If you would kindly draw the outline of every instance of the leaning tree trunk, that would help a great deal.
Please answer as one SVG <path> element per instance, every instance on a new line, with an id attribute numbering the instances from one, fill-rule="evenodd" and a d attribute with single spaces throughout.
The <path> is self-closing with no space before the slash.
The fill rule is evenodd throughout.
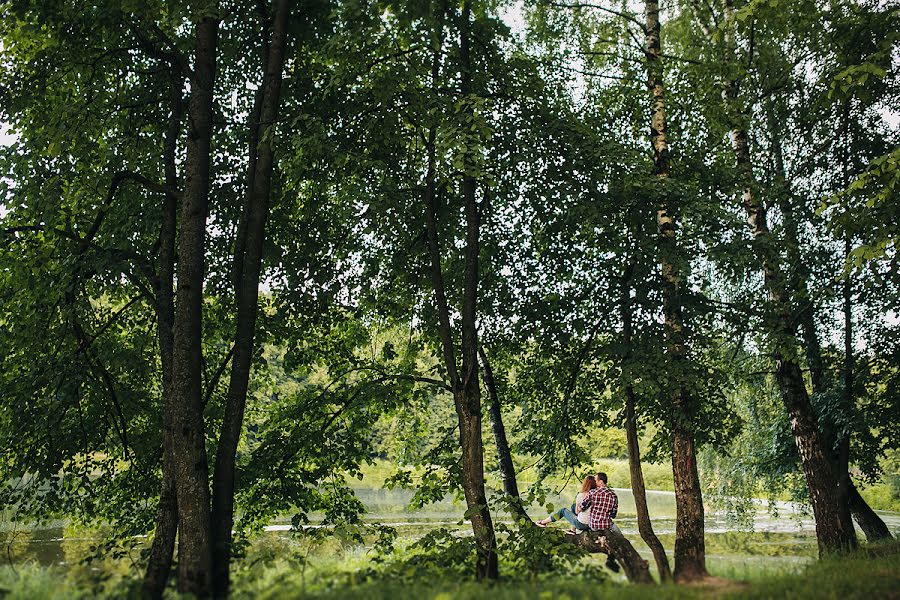
<path id="1" fill-rule="evenodd" d="M 645 584 L 656 584 L 649 571 L 648 562 L 642 558 L 623 534 L 614 530 L 597 530 L 574 535 L 564 534 L 563 541 L 577 546 L 591 553 L 601 553 L 614 556 L 623 567 L 628 581 L 632 583 Z"/>
<path id="2" fill-rule="evenodd" d="M 672 427 L 673 440 L 672 459 L 677 509 L 674 576 L 677 581 L 690 581 L 706 577 L 704 527 L 704 510 L 697 466 L 692 424 L 696 400 L 691 397 L 684 382 L 687 354 L 680 290 L 681 277 L 676 265 L 677 258 L 676 223 L 669 206 L 666 185 L 670 171 L 665 112 L 665 91 L 662 78 L 659 9 L 658 2 L 649 0 L 645 4 L 646 30 L 646 68 L 652 100 L 652 109 L 650 133 L 654 156 L 654 170 L 659 188 L 658 192 L 657 221 L 663 293 L 663 307 L 668 367 L 676 382 L 671 394 L 673 420 Z"/>
<path id="3" fill-rule="evenodd" d="M 855 520 L 862 530 L 869 542 L 873 542 L 889 540 L 893 539 L 892 534 L 884 522 L 871 508 L 860 495 L 857 489 L 851 481 L 849 485 L 849 504 L 850 510 Z"/>
<path id="4" fill-rule="evenodd" d="M 841 397 L 842 411 L 846 417 L 851 418 L 854 410 L 854 390 L 853 316 L 853 299 L 852 280 L 849 273 L 845 275 L 843 288 L 844 312 L 844 343 L 843 387 Z M 844 528 L 855 535 L 851 510 L 849 504 L 851 479 L 849 472 L 850 448 L 850 433 L 841 434 L 836 432 L 840 436 L 833 451 L 835 468 L 834 472 L 836 476 L 835 489 L 841 511 L 841 518 Z M 851 247 L 849 236 L 845 241 L 845 252 L 849 254 Z"/>
<path id="5" fill-rule="evenodd" d="M 181 210 L 180 223 L 177 299 L 173 331 L 173 358 L 171 411 L 173 439 L 172 464 L 178 501 L 178 587 L 180 592 L 202 597 L 209 597 L 212 580 L 212 564 L 208 470 L 202 397 L 202 309 L 207 207 L 210 184 L 210 157 L 218 20 L 211 16 L 203 16 L 196 27 L 196 46 L 192 77 L 185 170 L 186 181 Z"/>
<path id="6" fill-rule="evenodd" d="M 722 93 L 727 117 L 730 122 L 732 144 L 737 168 L 743 190 L 742 202 L 752 239 L 752 245 L 760 264 L 773 312 L 772 326 L 769 332 L 776 366 L 776 377 L 798 451 L 806 480 L 816 522 L 817 539 L 820 554 L 856 547 L 855 532 L 846 528 L 841 518 L 842 508 L 834 488 L 835 479 L 828 453 L 822 438 L 797 357 L 798 343 L 793 322 L 790 298 L 780 265 L 776 244 L 769 232 L 764 205 L 757 196 L 748 136 L 736 78 L 728 78 Z M 734 39 L 730 29 L 726 29 L 725 50 L 733 57 Z M 733 21 L 733 0 L 725 0 L 726 21 Z"/>
<path id="7" fill-rule="evenodd" d="M 171 111 L 163 155 L 167 191 L 163 206 L 163 217 L 159 238 L 160 248 L 156 290 L 157 304 L 157 329 L 162 377 L 162 392 L 164 408 L 162 439 L 162 481 L 154 535 L 143 584 L 144 594 L 154 599 L 161 598 L 167 584 L 171 571 L 178 524 L 178 511 L 174 475 L 172 471 L 173 447 L 172 414 L 169 406 L 172 390 L 172 368 L 174 303 L 173 292 L 177 226 L 177 147 L 183 113 L 183 78 L 178 63 L 173 59 L 171 66 L 170 101 Z"/>
<path id="8" fill-rule="evenodd" d="M 803 334 L 805 351 L 811 379 L 813 394 L 825 392 L 826 386 L 822 350 L 815 324 L 815 307 L 810 299 L 808 287 L 809 270 L 803 257 L 800 246 L 799 226 L 792 201 L 790 184 L 788 183 L 778 122 L 771 102 L 767 108 L 767 117 L 774 164 L 774 196 L 782 216 L 787 261 L 791 266 L 791 272 L 788 278 L 789 287 L 795 298 L 797 319 Z"/>
<path id="9" fill-rule="evenodd" d="M 275 14 L 273 32 L 265 67 L 258 122 L 250 122 L 250 128 L 259 131 L 250 137 L 258 142 L 256 147 L 250 149 L 254 171 L 250 180 L 249 195 L 241 221 L 246 224 L 240 228 L 246 237 L 236 245 L 235 264 L 240 264 L 236 281 L 237 322 L 226 407 L 218 444 L 213 483 L 213 503 L 212 507 L 214 576 L 213 585 L 215 597 L 225 597 L 229 594 L 232 532 L 234 520 L 235 466 L 237 448 L 241 434 L 254 349 L 254 342 L 258 309 L 258 295 L 265 227 L 269 212 L 269 201 L 274 160 L 271 129 L 277 118 L 281 95 L 282 74 L 287 42 L 287 28 L 291 6 L 291 0 L 279 0 Z"/>
<path id="10" fill-rule="evenodd" d="M 834 487 L 835 479 L 797 358 L 797 340 L 793 325 L 789 299 L 776 254 L 772 247 L 774 243 L 767 226 L 764 207 L 756 195 L 747 134 L 736 115 L 732 114 L 733 129 L 731 133 L 736 162 L 743 185 L 743 204 L 753 239 L 753 246 L 761 264 L 765 284 L 775 313 L 770 337 L 773 341 L 776 366 L 776 376 L 806 479 L 816 522 L 816 528 L 820 554 L 855 547 L 855 533 L 846 530 L 841 519 L 841 508 Z M 733 108 L 737 101 L 736 84 L 732 83 L 726 89 L 726 103 Z"/>
<path id="11" fill-rule="evenodd" d="M 635 395 L 632 385 L 625 383 L 625 424 L 631 485 L 635 502 L 639 533 L 652 552 L 657 566 L 661 582 L 672 581 L 672 574 L 665 549 L 653 530 L 649 512 L 641 464 L 635 405 Z M 634 266 L 633 261 L 629 261 L 623 274 L 620 301 L 623 325 L 622 336 L 626 363 L 632 359 L 632 335 L 633 319 L 630 292 Z"/>
<path id="12" fill-rule="evenodd" d="M 795 314 L 803 335 L 813 394 L 824 393 L 826 386 L 821 347 L 815 325 L 815 309 L 808 293 L 808 271 L 800 250 L 799 228 L 792 203 L 790 187 L 787 181 L 781 142 L 773 106 L 770 102 L 767 108 L 767 119 L 770 132 L 775 172 L 775 186 L 774 196 L 782 216 L 787 263 L 793 267 L 785 278 L 787 283 L 786 294 L 793 294 L 796 309 Z M 822 442 L 832 449 L 833 473 L 838 476 L 835 482 L 835 492 L 838 498 L 842 527 L 847 531 L 853 531 L 853 522 L 849 505 L 849 487 L 851 483 L 849 472 L 849 437 L 845 437 L 832 444 L 827 438 Z M 842 391 L 843 410 L 849 416 L 853 409 L 851 387 L 845 385 Z M 845 354 L 851 362 L 845 361 L 845 381 L 852 381 L 852 368 L 846 368 L 852 361 L 852 349 L 848 346 Z M 852 321 L 845 319 L 845 339 L 849 339 L 852 334 Z M 849 298 L 845 298 L 845 315 L 852 315 L 852 304 Z"/>
<path id="13" fill-rule="evenodd" d="M 815 324 L 815 308 L 809 296 L 808 289 L 809 272 L 803 259 L 800 247 L 799 227 L 792 202 L 790 186 L 787 181 L 783 153 L 778 124 L 771 101 L 767 108 L 767 119 L 771 141 L 774 164 L 774 197 L 782 216 L 786 261 L 790 266 L 788 275 L 786 275 L 787 289 L 786 293 L 792 294 L 796 305 L 795 318 L 802 331 L 813 394 L 820 394 L 826 391 L 825 373 L 821 347 Z M 850 482 L 848 466 L 841 457 L 842 450 L 834 452 L 833 473 L 842 474 L 835 486 L 841 508 L 842 527 L 846 530 L 854 530 L 848 503 L 847 489 Z M 849 443 L 842 443 L 838 445 L 849 452 Z M 832 446 L 827 439 L 822 442 L 828 446 Z"/>
<path id="14" fill-rule="evenodd" d="M 489 412 L 496 449 L 498 463 L 505 495 L 509 498 L 511 514 L 517 519 L 525 519 L 530 524 L 531 520 L 522 504 L 518 488 L 515 470 L 502 417 L 501 405 L 490 363 L 483 347 L 479 347 L 479 353 L 481 360 L 485 385 L 489 396 Z"/>

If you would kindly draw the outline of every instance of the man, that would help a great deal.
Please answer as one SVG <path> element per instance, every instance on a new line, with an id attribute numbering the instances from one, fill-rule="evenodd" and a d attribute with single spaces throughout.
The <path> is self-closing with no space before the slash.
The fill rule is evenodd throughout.
<path id="1" fill-rule="evenodd" d="M 589 526 L 592 531 L 605 530 L 613 530 L 621 534 L 619 529 L 612 520 L 617 516 L 618 506 L 618 500 L 616 495 L 608 485 L 608 477 L 604 472 L 599 472 L 595 475 L 597 487 L 591 490 L 581 504 L 580 509 L 584 510 L 590 507 L 590 513 Z M 614 555 L 609 553 L 606 565 L 611 571 L 618 572 L 619 568 Z"/>

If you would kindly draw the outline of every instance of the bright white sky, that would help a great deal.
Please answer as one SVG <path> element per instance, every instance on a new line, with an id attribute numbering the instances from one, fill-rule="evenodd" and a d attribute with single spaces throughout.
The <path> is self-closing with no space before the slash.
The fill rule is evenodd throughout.
<path id="1" fill-rule="evenodd" d="M 0 147 L 4 147 L 11 144 L 15 141 L 15 137 L 8 132 L 8 126 L 4 123 L 0 123 Z"/>

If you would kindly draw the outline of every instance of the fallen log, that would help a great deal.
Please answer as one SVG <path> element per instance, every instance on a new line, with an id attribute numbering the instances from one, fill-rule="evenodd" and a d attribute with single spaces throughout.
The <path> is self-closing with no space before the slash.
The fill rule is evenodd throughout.
<path id="1" fill-rule="evenodd" d="M 648 561 L 642 558 L 637 552 L 627 538 L 618 531 L 614 530 L 598 530 L 576 534 L 565 534 L 564 538 L 567 543 L 571 543 L 591 553 L 601 553 L 613 556 L 622 566 L 629 582 L 643 584 L 656 584 L 649 571 Z"/>

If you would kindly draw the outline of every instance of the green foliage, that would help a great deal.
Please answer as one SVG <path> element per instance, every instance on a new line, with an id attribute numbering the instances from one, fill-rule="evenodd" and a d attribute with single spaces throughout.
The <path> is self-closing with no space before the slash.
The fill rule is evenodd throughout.
<path id="1" fill-rule="evenodd" d="M 628 486 L 623 427 L 625 395 L 635 394 L 647 487 L 670 491 L 669 442 L 675 418 L 691 429 L 701 449 L 705 494 L 746 524 L 754 496 L 803 500 L 806 495 L 772 367 L 776 352 L 812 369 L 811 335 L 821 340 L 825 384 L 812 399 L 831 444 L 850 438 L 852 474 L 875 507 L 898 507 L 896 452 L 900 438 L 900 339 L 897 326 L 898 149 L 880 115 L 897 105 L 897 8 L 877 3 L 741 0 L 730 17 L 715 3 L 674 3 L 666 9 L 661 71 L 666 85 L 671 178 L 655 177 L 647 137 L 646 56 L 632 29 L 642 21 L 628 6 L 564 8 L 544 1 L 523 3 L 526 31 L 512 32 L 502 19 L 505 3 L 472 0 L 473 92 L 460 94 L 459 3 L 451 3 L 439 26 L 434 2 L 325 0 L 305 4 L 291 24 L 294 53 L 285 80 L 284 109 L 272 135 L 277 157 L 253 375 L 237 464 L 238 545 L 248 580 L 284 549 L 252 550 L 254 535 L 276 518 L 288 517 L 297 529 L 319 514 L 329 529 L 298 535 L 282 567 L 306 573 L 308 553 L 365 539 L 354 481 L 416 488 L 411 505 L 420 507 L 460 492 L 456 421 L 437 325 L 422 195 L 429 134 L 434 133 L 441 266 L 451 306 L 460 306 L 465 271 L 462 179 L 477 179 L 480 225 L 478 336 L 493 365 L 503 413 L 529 503 L 584 472 L 605 469 L 614 487 Z M 24 524 L 59 518 L 111 527 L 91 554 L 119 556 L 151 529 L 161 475 L 162 375 L 156 336 L 164 147 L 173 93 L 188 93 L 160 49 L 190 56 L 192 13 L 185 4 L 104 0 L 95 3 L 10 1 L 0 6 L 0 119 L 16 138 L 0 155 L 0 504 Z M 203 322 L 204 393 L 210 457 L 224 412 L 228 360 L 236 316 L 230 269 L 245 191 L 247 122 L 259 83 L 257 18 L 247 3 L 222 14 Z M 814 314 L 802 346 L 770 334 L 774 307 L 755 274 L 760 243 L 747 239 L 728 134 L 738 124 L 749 133 L 758 196 L 768 209 L 772 235 L 762 250 L 781 264 L 791 291 L 792 326 Z M 469 574 L 474 558 L 471 539 L 437 531 L 394 556 L 392 532 L 379 529 L 372 579 L 436 578 L 435 596 L 449 575 Z M 573 552 L 531 528 L 503 528 L 500 546 L 505 574 L 596 577 Z M 659 260 L 677 266 L 690 360 L 676 366 L 666 357 Z M 854 314 L 852 403 L 843 392 L 842 282 L 849 281 Z M 55 574 L 3 574 L 8 588 L 55 594 Z M 676 252 L 660 246 L 655 213 L 662 198 L 678 223 Z M 417 588 L 379 581 L 347 593 L 412 594 Z M 595 593 L 561 581 L 540 590 L 578 597 Z M 672 390 L 686 390 L 690 407 L 678 415 L 672 411 Z M 623 304 L 634 314 L 631 344 L 623 343 Z M 722 82 L 739 81 L 736 97 L 723 103 Z M 446 583 L 449 592 L 473 596 L 478 588 Z M 176 139 L 180 165 L 186 138 Z M 516 584 L 501 593 L 525 594 Z"/>
<path id="2" fill-rule="evenodd" d="M 878 469 L 882 476 L 877 482 L 869 485 L 864 484 L 860 486 L 860 493 L 869 505 L 875 510 L 900 511 L 900 453 L 894 449 L 885 451 L 885 455 L 878 464 Z"/>
<path id="3" fill-rule="evenodd" d="M 433 600 L 453 598 L 473 599 L 482 598 L 508 599 L 543 598 L 687 598 L 772 598 L 787 595 L 797 598 L 821 598 L 823 586 L 843 597 L 872 597 L 889 596 L 898 585 L 898 556 L 896 548 L 889 548 L 882 552 L 864 553 L 857 557 L 842 557 L 811 563 L 799 572 L 776 575 L 749 583 L 723 580 L 706 585 L 684 586 L 669 585 L 648 587 L 626 586 L 565 577 L 534 582 L 505 581 L 489 585 L 440 579 L 435 579 L 414 584 L 377 581 L 316 593 L 315 598 L 381 598 L 395 600 L 426 598 Z M 274 594 L 272 598 L 292 597 L 290 591 L 285 590 L 280 594 Z"/>
<path id="4" fill-rule="evenodd" d="M 854 179 L 845 190 L 826 200 L 820 208 L 821 212 L 833 206 L 840 208 L 842 213 L 833 220 L 833 227 L 838 233 L 857 236 L 864 242 L 854 248 L 847 257 L 847 267 L 858 270 L 872 261 L 884 262 L 888 272 L 896 272 L 897 247 L 900 234 L 895 227 L 900 217 L 897 212 L 900 176 L 900 147 L 890 152 L 872 160 L 865 170 Z"/>
<path id="5" fill-rule="evenodd" d="M 407 582 L 425 579 L 456 578 L 470 578 L 474 572 L 476 556 L 476 547 L 473 538 L 456 535 L 448 529 L 441 528 L 430 532 L 406 548 L 403 552 L 388 559 L 381 555 L 375 555 L 378 566 L 362 572 L 358 577 L 360 581 L 371 580 L 397 580 Z"/>
<path id="6" fill-rule="evenodd" d="M 335 598 L 400 600 L 426 598 L 431 600 L 492 598 L 498 600 L 517 600 L 529 598 L 680 598 L 770 598 L 788 595 L 793 598 L 819 598 L 825 588 L 842 597 L 889 597 L 899 583 L 900 560 L 895 547 L 887 546 L 880 550 L 874 549 L 854 557 L 840 557 L 812 563 L 799 571 L 755 579 L 749 583 L 738 580 L 722 581 L 710 585 L 682 586 L 671 585 L 642 588 L 567 576 L 536 581 L 506 580 L 489 585 L 481 583 L 440 578 L 412 583 L 393 581 L 355 581 L 346 586 L 334 588 L 304 590 L 296 586 L 292 570 L 287 566 L 265 581 L 256 580 L 257 587 L 241 587 L 249 583 L 242 577 L 236 581 L 235 598 L 263 598 L 270 600 L 296 598 L 299 590 L 306 597 L 326 599 Z M 25 568 L 15 572 L 4 566 L 0 571 L 0 586 L 6 593 L 6 598 L 42 598 L 123 597 L 122 591 L 90 594 L 76 587 L 73 582 L 60 573 L 45 569 Z"/>
<path id="7" fill-rule="evenodd" d="M 6 599 L 15 600 L 24 600 L 36 598 L 44 598 L 51 600 L 71 598 L 75 599 L 95 597 L 89 589 L 79 589 L 69 581 L 67 581 L 62 573 L 56 572 L 31 565 L 14 568 L 7 566 L 0 567 L 0 591 Z"/>
<path id="8" fill-rule="evenodd" d="M 607 576 L 599 569 L 585 569 L 581 561 L 586 553 L 577 546 L 562 542 L 562 536 L 534 526 L 531 522 L 521 519 L 512 527 L 499 523 L 496 528 L 501 537 L 498 542 L 498 553 L 504 565 L 504 573 L 514 578 L 528 578 L 535 580 L 555 575 L 574 576 L 589 576 L 601 582 Z"/>

